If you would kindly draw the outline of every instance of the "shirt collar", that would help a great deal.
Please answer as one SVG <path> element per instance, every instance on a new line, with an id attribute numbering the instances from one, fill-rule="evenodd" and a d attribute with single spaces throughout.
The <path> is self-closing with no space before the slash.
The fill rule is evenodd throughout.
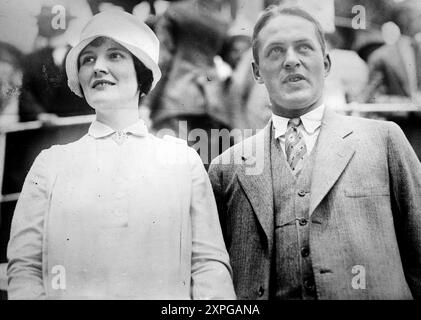
<path id="1" fill-rule="evenodd" d="M 97 139 L 105 137 L 110 135 L 116 132 L 115 130 L 104 124 L 96 120 L 91 123 L 91 124 L 88 131 L 88 134 Z M 139 119 L 137 122 L 122 130 L 121 131 L 127 134 L 128 133 L 141 137 L 142 136 L 146 136 L 148 132 L 147 128 L 143 120 Z"/>
<path id="2" fill-rule="evenodd" d="M 323 117 L 325 107 L 323 103 L 320 106 L 305 114 L 300 117 L 304 128 L 309 134 L 313 133 L 321 126 L 321 122 Z M 281 136 L 285 135 L 287 128 L 288 122 L 290 119 L 276 115 L 272 112 L 272 120 L 275 131 L 275 138 L 279 138 Z"/>

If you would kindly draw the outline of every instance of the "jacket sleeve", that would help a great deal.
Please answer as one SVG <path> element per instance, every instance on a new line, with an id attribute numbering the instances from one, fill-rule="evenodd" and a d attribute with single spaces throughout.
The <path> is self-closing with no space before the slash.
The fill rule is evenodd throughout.
<path id="1" fill-rule="evenodd" d="M 44 221 L 44 215 L 48 206 L 49 185 L 47 151 L 42 151 L 35 160 L 26 178 L 19 198 L 15 209 L 11 227 L 10 238 L 7 251 L 8 261 L 7 273 L 8 277 L 8 299 L 41 299 L 45 298 L 45 292 L 43 284 L 42 265 L 42 252 Z"/>
<path id="2" fill-rule="evenodd" d="M 225 244 L 227 247 L 227 229 L 226 218 L 227 212 L 223 188 L 222 173 L 221 166 L 217 162 L 219 158 L 217 158 L 211 162 L 208 173 L 214 194 L 217 206 L 218 213 Z"/>
<path id="3" fill-rule="evenodd" d="M 191 290 L 193 299 L 236 299 L 232 278 L 232 271 L 222 234 L 215 200 L 209 178 L 198 154 L 193 149 L 189 148 L 192 174 L 192 190 L 190 211 L 192 222 L 192 253 Z"/>
<path id="4" fill-rule="evenodd" d="M 421 298 L 421 164 L 411 146 L 399 126 L 392 122 L 389 127 L 388 144 L 388 154 L 391 189 L 393 198 L 395 227 L 397 231 L 397 238 L 399 245 L 405 276 L 414 298 Z"/>

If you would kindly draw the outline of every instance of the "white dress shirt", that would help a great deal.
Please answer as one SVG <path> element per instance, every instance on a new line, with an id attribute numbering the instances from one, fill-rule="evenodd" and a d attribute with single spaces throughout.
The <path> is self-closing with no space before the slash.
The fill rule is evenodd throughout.
<path id="1" fill-rule="evenodd" d="M 325 108 L 324 103 L 318 107 L 300 117 L 301 121 L 300 127 L 307 149 L 307 154 L 310 154 L 313 149 L 318 137 Z M 290 119 L 276 115 L 272 112 L 272 118 L 273 124 L 275 131 L 275 139 L 279 139 L 282 149 L 285 154 L 285 136 L 287 129 L 288 122 Z"/>

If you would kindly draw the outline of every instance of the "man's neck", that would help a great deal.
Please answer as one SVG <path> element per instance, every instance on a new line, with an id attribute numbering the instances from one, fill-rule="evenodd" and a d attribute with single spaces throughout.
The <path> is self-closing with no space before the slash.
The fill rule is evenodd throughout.
<path id="1" fill-rule="evenodd" d="M 272 112 L 276 115 L 282 117 L 291 119 L 300 117 L 305 114 L 312 111 L 313 110 L 322 105 L 322 102 L 317 102 L 307 107 L 294 109 L 286 108 L 280 106 L 276 106 L 276 107 L 272 105 Z"/>

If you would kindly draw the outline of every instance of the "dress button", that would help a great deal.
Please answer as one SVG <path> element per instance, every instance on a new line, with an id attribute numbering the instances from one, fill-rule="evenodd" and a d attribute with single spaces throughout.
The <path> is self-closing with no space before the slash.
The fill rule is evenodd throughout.
<path id="1" fill-rule="evenodd" d="M 301 248 L 301 253 L 302 257 L 308 257 L 310 253 L 309 249 L 308 247 L 305 247 Z"/>
<path id="2" fill-rule="evenodd" d="M 305 218 L 301 218 L 300 220 L 299 218 L 299 223 L 301 226 L 305 226 L 307 224 L 308 220 Z"/>
<path id="3" fill-rule="evenodd" d="M 261 297 L 264 295 L 265 290 L 261 285 L 258 291 L 258 296 Z"/>
<path id="4" fill-rule="evenodd" d="M 115 197 L 118 199 L 120 199 L 124 198 L 125 194 L 125 192 L 121 191 L 119 191 L 115 193 Z"/>
<path id="5" fill-rule="evenodd" d="M 117 209 L 113 209 L 112 212 L 115 217 L 122 217 L 124 214 L 122 210 Z"/>
<path id="6" fill-rule="evenodd" d="M 298 193 L 298 194 L 300 197 L 304 197 L 306 194 L 307 193 L 303 190 L 300 190 Z"/>

